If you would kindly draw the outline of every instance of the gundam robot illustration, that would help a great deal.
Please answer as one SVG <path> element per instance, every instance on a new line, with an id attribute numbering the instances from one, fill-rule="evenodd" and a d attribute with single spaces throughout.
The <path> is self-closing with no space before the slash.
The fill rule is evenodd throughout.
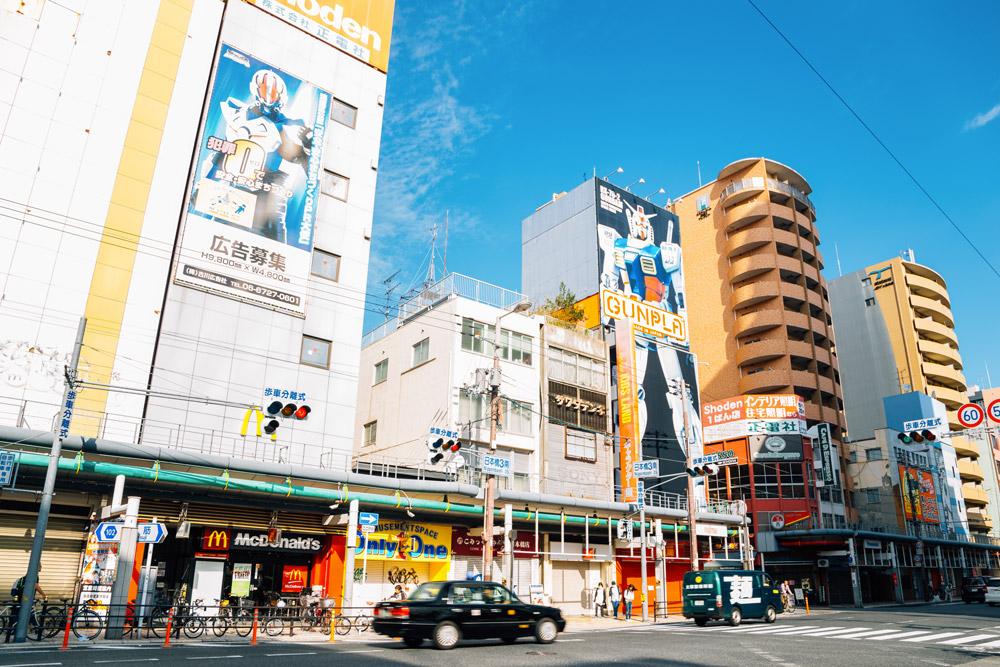
<path id="1" fill-rule="evenodd" d="M 303 120 L 287 116 L 282 111 L 289 99 L 286 84 L 278 74 L 268 69 L 259 69 L 249 83 L 250 101 L 242 101 L 231 97 L 221 103 L 221 112 L 226 124 L 226 140 L 236 145 L 235 152 L 216 152 L 204 164 L 202 177 L 214 181 L 226 181 L 235 188 L 256 194 L 251 232 L 281 242 L 286 240 L 285 216 L 290 192 L 289 185 L 299 168 L 305 176 L 312 147 L 312 133 Z"/>

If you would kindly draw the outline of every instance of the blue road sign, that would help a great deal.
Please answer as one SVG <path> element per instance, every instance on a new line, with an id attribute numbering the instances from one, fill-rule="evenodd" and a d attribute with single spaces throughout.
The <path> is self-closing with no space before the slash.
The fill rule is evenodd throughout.
<path id="1" fill-rule="evenodd" d="M 138 526 L 138 543 L 162 543 L 168 534 L 168 530 L 165 524 L 159 523 L 140 523 Z"/>
<path id="2" fill-rule="evenodd" d="M 359 512 L 358 523 L 361 526 L 377 526 L 379 521 L 379 513 L 363 512 Z"/>
<path id="3" fill-rule="evenodd" d="M 95 536 L 99 542 L 120 542 L 121 538 L 121 532 L 124 524 L 116 522 L 101 522 L 98 526 L 95 532 Z"/>
<path id="4" fill-rule="evenodd" d="M 15 480 L 18 465 L 18 458 L 16 453 L 11 451 L 0 450 L 0 486 L 12 486 Z"/>

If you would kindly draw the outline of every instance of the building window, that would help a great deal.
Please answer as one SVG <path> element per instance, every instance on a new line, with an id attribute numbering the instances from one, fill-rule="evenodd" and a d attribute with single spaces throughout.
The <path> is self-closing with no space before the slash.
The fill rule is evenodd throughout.
<path id="1" fill-rule="evenodd" d="M 466 390 L 462 390 L 460 394 L 459 409 L 459 420 L 462 424 L 471 423 L 474 427 L 480 425 L 479 423 L 485 421 L 488 413 L 487 398 L 480 394 L 476 394 Z"/>
<path id="2" fill-rule="evenodd" d="M 494 327 L 478 322 L 469 318 L 463 318 L 461 343 L 463 351 L 464 350 L 480 353 L 488 352 L 493 340 L 493 335 Z"/>
<path id="3" fill-rule="evenodd" d="M 532 435 L 532 404 L 509 400 L 504 401 L 504 408 L 505 412 L 504 417 L 503 427 L 504 432 L 516 435 Z"/>
<path id="4" fill-rule="evenodd" d="M 350 128 L 355 129 L 357 113 L 357 108 L 337 98 L 333 98 L 330 114 L 330 118 L 335 121 Z"/>
<path id="5" fill-rule="evenodd" d="M 339 281 L 340 256 L 315 248 L 313 248 L 311 274 L 334 281 Z"/>
<path id="6" fill-rule="evenodd" d="M 742 465 L 728 466 L 724 467 L 729 476 L 730 500 L 748 499 L 751 497 L 749 467 L 746 463 Z"/>
<path id="7" fill-rule="evenodd" d="M 324 193 L 342 201 L 347 201 L 349 186 L 349 178 L 328 170 L 324 170 L 321 183 L 321 191 Z"/>
<path id="8" fill-rule="evenodd" d="M 868 504 L 879 504 L 881 500 L 881 490 L 878 488 L 865 488 L 866 494 L 866 499 Z"/>
<path id="9" fill-rule="evenodd" d="M 426 362 L 429 358 L 429 338 L 426 338 L 413 345 L 413 357 L 412 366 L 416 366 Z"/>
<path id="10" fill-rule="evenodd" d="M 565 458 L 592 462 L 596 462 L 597 454 L 597 434 L 568 428 L 565 431 Z"/>
<path id="11" fill-rule="evenodd" d="M 384 359 L 374 365 L 374 379 L 373 384 L 378 384 L 387 380 L 389 359 Z"/>
<path id="12" fill-rule="evenodd" d="M 876 301 L 877 300 L 873 297 L 868 297 L 865 299 L 865 303 L 866 307 L 871 307 L 875 305 Z"/>
<path id="13" fill-rule="evenodd" d="M 802 465 L 799 463 L 780 463 L 775 464 L 778 470 L 781 486 L 781 496 L 784 498 L 805 498 L 805 486 L 803 476 Z"/>
<path id="14" fill-rule="evenodd" d="M 560 381 L 585 387 L 599 391 L 605 391 L 605 369 L 603 361 L 594 359 L 556 348 L 550 347 L 548 351 L 548 357 L 546 365 L 549 378 Z"/>
<path id="15" fill-rule="evenodd" d="M 778 473 L 778 469 L 776 464 L 762 463 L 755 463 L 753 466 L 753 485 L 756 498 L 779 498 Z"/>
<path id="16" fill-rule="evenodd" d="M 507 330 L 501 329 L 500 342 L 500 355 L 502 359 L 529 366 L 532 365 L 532 337 Z"/>
<path id="17" fill-rule="evenodd" d="M 879 448 L 871 448 L 865 450 L 866 456 L 867 461 L 874 461 L 883 460 L 883 451 Z"/>
<path id="18" fill-rule="evenodd" d="M 363 430 L 363 446 L 369 446 L 376 444 L 377 430 L 377 421 L 372 421 L 364 425 Z"/>
<path id="19" fill-rule="evenodd" d="M 325 369 L 329 368 L 331 342 L 329 341 L 305 335 L 303 334 L 300 358 L 301 363 Z"/>

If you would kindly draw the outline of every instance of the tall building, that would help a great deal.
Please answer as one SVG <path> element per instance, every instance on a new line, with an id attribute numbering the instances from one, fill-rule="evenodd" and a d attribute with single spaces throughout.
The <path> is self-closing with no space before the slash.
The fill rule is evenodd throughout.
<path id="1" fill-rule="evenodd" d="M 987 412 L 985 423 L 990 428 L 977 430 L 969 436 L 969 440 L 976 448 L 980 454 L 979 463 L 984 476 L 983 491 L 988 501 L 988 505 L 984 512 L 990 527 L 990 532 L 993 537 L 1000 537 L 1000 475 L 1000 424 Z M 970 391 L 970 402 L 978 404 L 986 411 L 992 406 L 995 411 L 1000 400 L 1000 388 L 984 388 Z"/>
<path id="2" fill-rule="evenodd" d="M 962 429 L 955 412 L 968 398 L 947 286 L 942 276 L 927 266 L 916 263 L 912 251 L 839 278 L 831 284 L 831 302 L 837 327 L 838 351 L 844 385 L 846 419 L 850 440 L 870 439 L 874 430 L 887 424 L 881 398 L 901 393 L 921 392 L 941 402 L 947 410 L 947 425 L 951 431 Z M 979 464 L 980 450 L 964 436 L 953 436 L 949 439 L 959 458 L 958 465 L 968 512 L 970 530 L 980 533 L 989 531 L 991 522 L 987 511 L 988 498 L 983 487 L 984 474 Z"/>
<path id="3" fill-rule="evenodd" d="M 0 99 L 4 122 L 0 126 L 0 292 L 1 423 L 49 429 L 61 398 L 63 365 L 68 360 L 80 316 L 87 318 L 80 364 L 81 378 L 92 385 L 79 393 L 70 431 L 91 436 L 242 457 L 344 467 L 351 453 L 362 322 L 393 8 L 392 0 L 344 3 L 259 0 L 244 2 L 165 0 L 136 3 L 114 0 L 88 3 L 5 3 L 0 24 Z M 305 420 L 265 417 L 279 424 L 274 439 L 257 433 L 257 413 L 243 426 L 250 405 L 266 409 L 273 401 L 311 408 Z"/>

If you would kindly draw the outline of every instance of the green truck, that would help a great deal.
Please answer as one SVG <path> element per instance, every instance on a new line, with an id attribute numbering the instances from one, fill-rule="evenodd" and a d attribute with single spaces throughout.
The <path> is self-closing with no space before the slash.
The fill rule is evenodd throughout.
<path id="1" fill-rule="evenodd" d="M 732 626 L 738 626 L 744 618 L 760 618 L 769 623 L 773 623 L 779 613 L 784 611 L 779 587 L 766 572 L 751 570 L 710 570 L 686 572 L 683 579 L 683 617 L 693 618 L 698 626 L 704 626 L 711 620 L 725 620 Z"/>

